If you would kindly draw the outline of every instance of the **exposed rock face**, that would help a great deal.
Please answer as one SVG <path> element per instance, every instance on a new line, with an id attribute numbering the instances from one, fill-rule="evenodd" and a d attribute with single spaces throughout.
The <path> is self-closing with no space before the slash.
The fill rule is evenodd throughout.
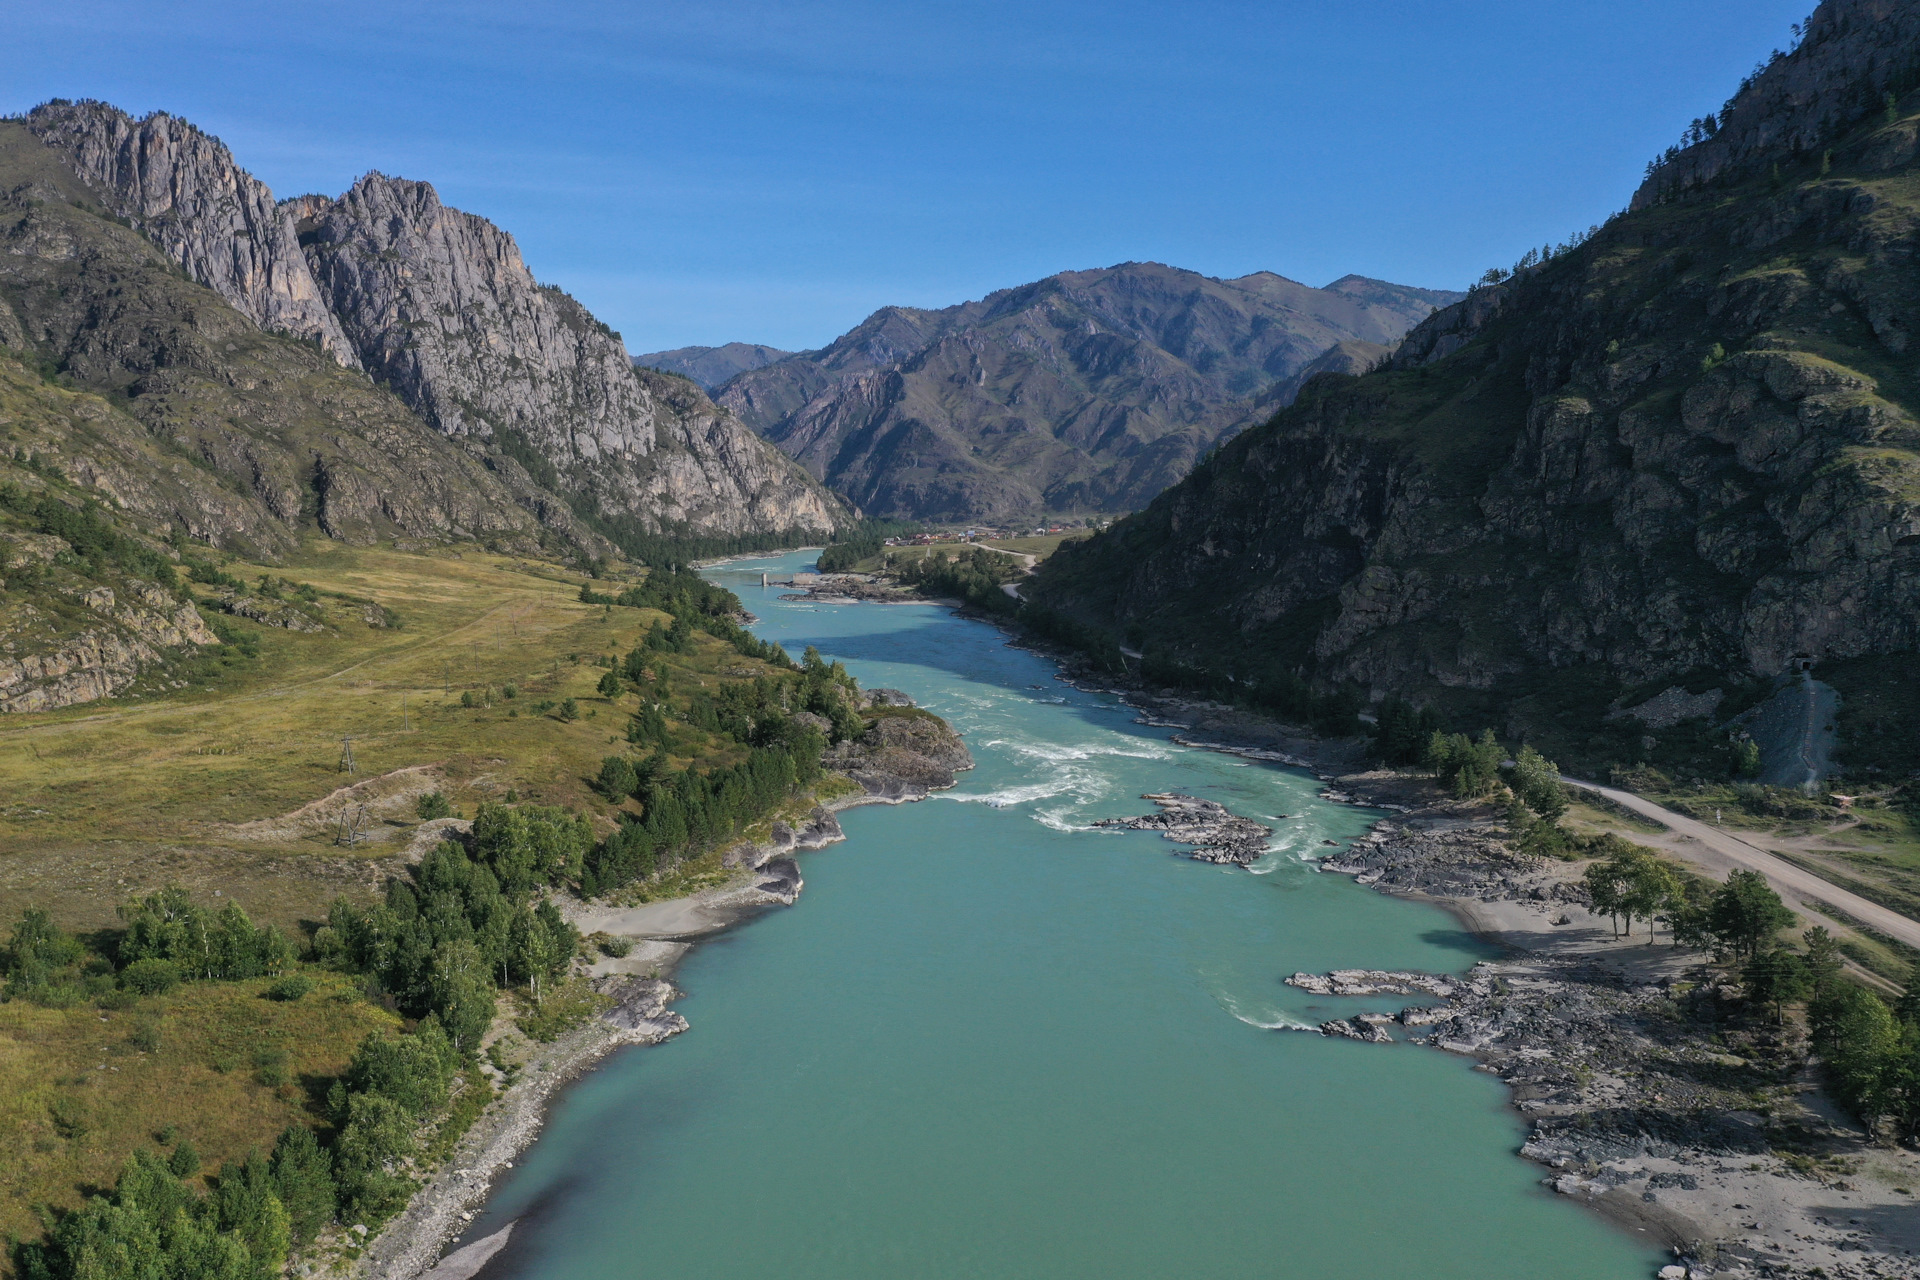
<path id="1" fill-rule="evenodd" d="M 954 785 L 957 773 L 972 768 L 974 763 L 959 734 L 940 718 L 922 713 L 910 715 L 884 714 L 875 719 L 861 738 L 836 744 L 822 760 L 826 768 L 842 772 L 861 784 L 870 795 L 891 800 L 911 800 Z"/>
<path id="2" fill-rule="evenodd" d="M 24 604 L 0 612 L 0 713 L 48 710 L 107 697 L 131 685 L 144 671 L 165 661 L 168 653 L 218 643 L 191 603 L 180 602 L 151 583 L 131 583 L 123 602 L 110 587 L 94 587 L 79 594 L 80 602 L 98 617 L 75 634 L 47 611 Z"/>
<path id="3" fill-rule="evenodd" d="M 759 344 L 731 342 L 718 347 L 694 346 L 636 355 L 632 358 L 635 366 L 679 374 L 691 378 L 710 394 L 736 375 L 786 359 L 796 353 Z"/>
<path id="4" fill-rule="evenodd" d="M 1875 115 L 1835 142 L 1829 173 L 1813 157 L 1776 186 L 1769 177 L 1621 215 L 1588 242 L 1505 284 L 1479 290 L 1410 333 L 1386 367 L 1359 378 L 1319 377 L 1274 422 L 1243 434 L 1139 516 L 1051 558 L 1023 594 L 1242 679 L 1279 680 L 1298 674 L 1431 700 L 1519 735 L 1577 713 L 1593 725 L 1622 694 L 1651 695 L 1686 673 L 1714 672 L 1739 681 L 1780 672 L 1802 654 L 1823 660 L 1876 658 L 1920 647 L 1920 428 L 1906 370 L 1920 303 L 1910 264 L 1920 251 L 1920 217 L 1907 189 L 1913 159 L 1890 143 L 1918 122 Z"/>
<path id="5" fill-rule="evenodd" d="M 315 521 L 327 535 L 364 544 L 380 537 L 489 538 L 537 550 L 541 518 L 570 542 L 592 543 L 560 500 L 537 489 L 515 463 L 448 440 L 427 428 L 404 405 L 306 343 L 267 334 L 213 292 L 181 278 L 151 241 L 87 208 L 97 196 L 19 123 L 0 122 L 0 292 L 20 327 L 18 354 L 56 362 L 82 391 L 54 387 L 0 354 L 0 393 L 15 448 L 36 454 L 69 481 L 92 489 L 161 532 L 172 527 L 209 542 L 272 557 L 285 551 L 302 522 Z"/>
<path id="6" fill-rule="evenodd" d="M 58 149 L 73 169 L 105 199 L 111 212 L 128 220 L 178 264 L 262 329 L 316 341 L 342 365 L 356 364 L 352 350 L 322 299 L 298 245 L 290 218 L 277 208 L 269 188 L 237 165 L 226 146 L 183 120 L 158 112 L 138 121 L 106 103 L 49 103 L 30 112 L 23 122 L 40 140 Z"/>
<path id="7" fill-rule="evenodd" d="M 1864 115 L 1881 109 L 1886 93 L 1904 94 L 1914 87 L 1914 49 L 1920 45 L 1920 10 L 1900 0 L 1825 0 L 1806 21 L 1802 41 L 1791 53 L 1780 54 L 1741 85 L 1719 114 L 1713 135 L 1671 154 L 1650 173 L 1632 200 L 1636 210 L 1741 171 L 1802 162 L 1831 144 Z M 1914 158 L 1920 135 L 1910 119 L 1874 142 L 1881 162 Z"/>
<path id="8" fill-rule="evenodd" d="M 632 517 L 656 532 L 684 526 L 704 534 L 733 534 L 780 529 L 830 530 L 845 516 L 806 477 L 691 387 L 673 387 L 674 379 L 634 371 L 619 337 L 563 292 L 537 284 L 511 236 L 485 219 L 443 205 L 431 185 L 372 173 L 337 200 L 307 195 L 287 202 L 312 269 L 364 366 L 446 434 L 490 438 L 511 432 L 557 469 L 562 486 L 589 491 L 607 514 Z"/>
<path id="9" fill-rule="evenodd" d="M 327 299 L 371 375 L 388 384 L 444 434 L 489 436 L 504 428 L 520 432 L 548 456 L 614 465 L 643 458 L 655 448 L 655 407 L 628 368 L 626 353 L 615 337 L 564 294 L 537 286 L 512 237 L 485 219 L 443 206 L 431 184 L 369 173 L 337 200 L 302 195 L 284 206 L 298 218 L 299 237 Z"/>
<path id="10" fill-rule="evenodd" d="M 709 536 L 830 531 L 848 515 L 800 470 L 694 391 L 690 398 L 656 375 L 636 375 L 617 336 L 561 291 L 536 285 L 511 236 L 483 219 L 442 206 L 431 185 L 370 174 L 337 201 L 311 195 L 276 205 L 268 188 L 236 165 L 223 143 L 164 113 L 137 121 L 105 103 L 51 103 L 31 113 L 24 123 L 115 216 L 126 219 L 171 259 L 261 329 L 315 342 L 341 364 L 365 369 L 445 434 L 499 446 L 553 490 L 590 495 L 604 516 L 629 517 L 650 532 Z M 330 481 L 354 505 L 375 504 L 383 486 L 360 487 L 352 474 Z M 548 524 L 571 525 L 566 503 L 523 494 Z M 444 531 L 472 528 L 470 521 L 449 520 Z M 13 327 L 0 313 L 0 340 Z"/>
<path id="11" fill-rule="evenodd" d="M 1248 419 L 1251 397 L 1291 378 L 1337 342 L 1392 343 L 1433 309 L 1462 296 L 1349 277 L 1317 290 L 1266 272 L 1222 281 L 1156 264 L 1131 263 L 1100 271 L 1068 272 L 939 312 L 887 307 L 827 347 L 738 375 L 719 392 L 719 400 L 869 514 L 930 519 L 1007 518 L 1047 511 L 1103 511 L 1136 508 L 1178 478 L 1207 446 Z"/>

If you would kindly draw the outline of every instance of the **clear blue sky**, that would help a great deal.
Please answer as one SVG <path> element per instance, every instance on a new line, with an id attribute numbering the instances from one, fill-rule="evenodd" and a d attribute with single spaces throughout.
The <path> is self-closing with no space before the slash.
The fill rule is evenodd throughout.
<path id="1" fill-rule="evenodd" d="M 433 182 L 447 202 L 491 218 L 515 234 L 537 277 L 568 289 L 625 336 L 632 351 L 740 339 L 790 347 L 820 346 L 883 303 L 942 306 L 1061 270 L 1153 259 L 1225 277 L 1267 268 L 1317 286 L 1348 272 L 1452 288 L 1622 207 L 1650 157 L 1723 99 L 1812 7 L 1812 0 L 1269 0 L 1265 3 L 1038 0 L 888 4 L 849 0 L 639 4 L 467 1 L 457 4 L 34 0 L 11 7 L 0 57 L 1 109 L 19 111 L 51 96 L 104 98 L 138 114 L 165 108 L 220 136 L 279 195 L 341 191 L 368 168 Z"/>

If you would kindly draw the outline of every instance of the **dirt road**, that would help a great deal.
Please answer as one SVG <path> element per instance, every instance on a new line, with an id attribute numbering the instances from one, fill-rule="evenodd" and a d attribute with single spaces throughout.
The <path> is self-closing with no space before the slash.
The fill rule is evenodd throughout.
<path id="1" fill-rule="evenodd" d="M 1723 876 L 1737 867 L 1758 871 L 1790 902 L 1818 901 L 1837 909 L 1870 928 L 1907 945 L 1920 949 L 1920 922 L 1847 891 L 1727 831 L 1676 813 L 1634 794 L 1573 778 L 1562 778 L 1568 785 L 1589 790 L 1670 828 L 1680 839 L 1673 843 L 1672 851 L 1703 869 Z"/>

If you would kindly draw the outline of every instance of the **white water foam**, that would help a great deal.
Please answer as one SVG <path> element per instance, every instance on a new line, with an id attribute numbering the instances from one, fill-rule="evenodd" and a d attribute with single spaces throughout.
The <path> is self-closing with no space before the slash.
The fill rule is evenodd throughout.
<path id="1" fill-rule="evenodd" d="M 1131 749 L 1101 744 L 1065 744 L 1046 742 L 1040 743 L 1002 738 L 988 740 L 981 745 L 987 748 L 1002 747 L 1021 755 L 1050 762 L 1082 761 L 1103 757 L 1154 760 L 1167 760 L 1173 758 L 1172 754 L 1163 751 Z"/>
<path id="2" fill-rule="evenodd" d="M 1318 1032 L 1319 1026 L 1301 1020 L 1281 1011 L 1272 1009 L 1251 1013 L 1244 1009 L 1234 997 L 1222 992 L 1215 991 L 1210 993 L 1223 1010 L 1244 1024 L 1263 1030 L 1307 1031 Z"/>

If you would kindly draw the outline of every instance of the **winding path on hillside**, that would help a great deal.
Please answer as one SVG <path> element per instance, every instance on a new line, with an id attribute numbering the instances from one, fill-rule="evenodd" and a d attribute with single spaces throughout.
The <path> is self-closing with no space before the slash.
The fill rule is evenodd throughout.
<path id="1" fill-rule="evenodd" d="M 1576 778 L 1562 777 L 1564 783 L 1593 792 L 1665 826 L 1686 840 L 1675 852 L 1705 870 L 1723 876 L 1737 867 L 1758 871 L 1788 900 L 1816 901 L 1838 909 L 1864 925 L 1906 945 L 1920 949 L 1920 922 L 1852 893 L 1725 830 L 1669 810 L 1635 794 Z"/>

